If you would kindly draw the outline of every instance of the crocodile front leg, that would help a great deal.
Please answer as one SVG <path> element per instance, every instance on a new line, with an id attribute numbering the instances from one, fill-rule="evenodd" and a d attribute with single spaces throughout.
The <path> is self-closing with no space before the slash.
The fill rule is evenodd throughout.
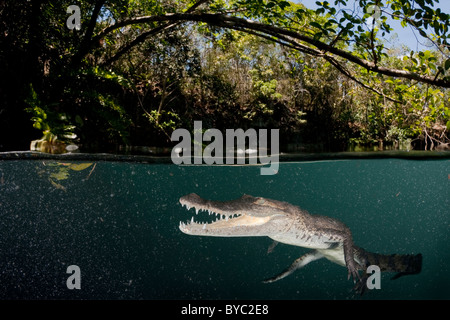
<path id="1" fill-rule="evenodd" d="M 324 257 L 321 253 L 315 250 L 308 253 L 307 253 L 294 261 L 289 267 L 279 274 L 271 278 L 264 280 L 263 283 L 271 283 L 279 280 L 289 275 L 294 272 L 294 271 L 303 267 L 309 263 Z"/>

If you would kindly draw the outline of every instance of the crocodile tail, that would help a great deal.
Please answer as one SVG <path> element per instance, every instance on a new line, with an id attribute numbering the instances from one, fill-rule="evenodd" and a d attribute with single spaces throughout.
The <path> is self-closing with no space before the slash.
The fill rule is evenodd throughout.
<path id="1" fill-rule="evenodd" d="M 373 253 L 365 251 L 364 255 L 366 267 L 370 265 L 377 265 L 381 271 L 392 272 L 396 272 L 398 273 L 391 278 L 393 280 L 405 275 L 417 274 L 421 272 L 422 264 L 422 254 L 381 254 Z"/>

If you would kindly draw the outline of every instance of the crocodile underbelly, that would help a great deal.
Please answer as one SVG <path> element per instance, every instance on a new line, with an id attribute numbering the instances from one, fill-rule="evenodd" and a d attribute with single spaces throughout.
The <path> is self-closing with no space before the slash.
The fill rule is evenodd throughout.
<path id="1" fill-rule="evenodd" d="M 283 243 L 296 246 L 315 249 L 328 249 L 331 247 L 336 246 L 337 240 L 323 235 L 315 234 L 298 234 L 294 235 L 290 234 L 279 234 L 281 235 L 269 236 L 274 240 Z"/>
<path id="2" fill-rule="evenodd" d="M 337 246 L 337 247 L 330 249 L 320 249 L 316 250 L 318 251 L 327 259 L 339 265 L 344 266 L 346 265 L 345 260 L 343 246 Z"/>

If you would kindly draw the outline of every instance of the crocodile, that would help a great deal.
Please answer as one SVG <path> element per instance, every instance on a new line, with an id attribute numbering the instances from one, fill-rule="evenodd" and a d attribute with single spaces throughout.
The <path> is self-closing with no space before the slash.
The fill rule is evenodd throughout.
<path id="1" fill-rule="evenodd" d="M 217 219 L 213 222 L 196 222 L 193 216 L 189 222 L 180 222 L 179 228 L 184 234 L 201 236 L 234 237 L 266 236 L 280 243 L 313 249 L 297 259 L 286 269 L 279 274 L 262 282 L 269 283 L 280 280 L 311 262 L 324 258 L 347 268 L 349 280 L 351 276 L 355 285 L 355 290 L 363 294 L 365 287 L 365 281 L 368 276 L 364 271 L 371 265 L 379 266 L 381 272 L 397 272 L 392 279 L 396 279 L 402 276 L 420 273 L 422 264 L 422 254 L 380 254 L 367 251 L 354 244 L 351 231 L 345 224 L 338 220 L 325 216 L 311 214 L 295 205 L 285 202 L 247 195 L 235 200 L 227 201 L 218 201 L 206 200 L 193 193 L 179 198 L 180 204 L 188 209 L 195 208 L 196 214 L 202 211 L 206 211 L 211 215 L 215 215 Z M 363 271 L 361 276 L 359 271 Z"/>

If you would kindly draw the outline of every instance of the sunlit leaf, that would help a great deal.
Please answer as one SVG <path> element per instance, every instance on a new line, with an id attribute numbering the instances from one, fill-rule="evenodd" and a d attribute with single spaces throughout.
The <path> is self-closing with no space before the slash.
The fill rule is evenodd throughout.
<path id="1" fill-rule="evenodd" d="M 72 164 L 68 167 L 71 169 L 75 171 L 80 171 L 85 169 L 91 166 L 94 163 L 82 163 L 80 164 Z"/>

